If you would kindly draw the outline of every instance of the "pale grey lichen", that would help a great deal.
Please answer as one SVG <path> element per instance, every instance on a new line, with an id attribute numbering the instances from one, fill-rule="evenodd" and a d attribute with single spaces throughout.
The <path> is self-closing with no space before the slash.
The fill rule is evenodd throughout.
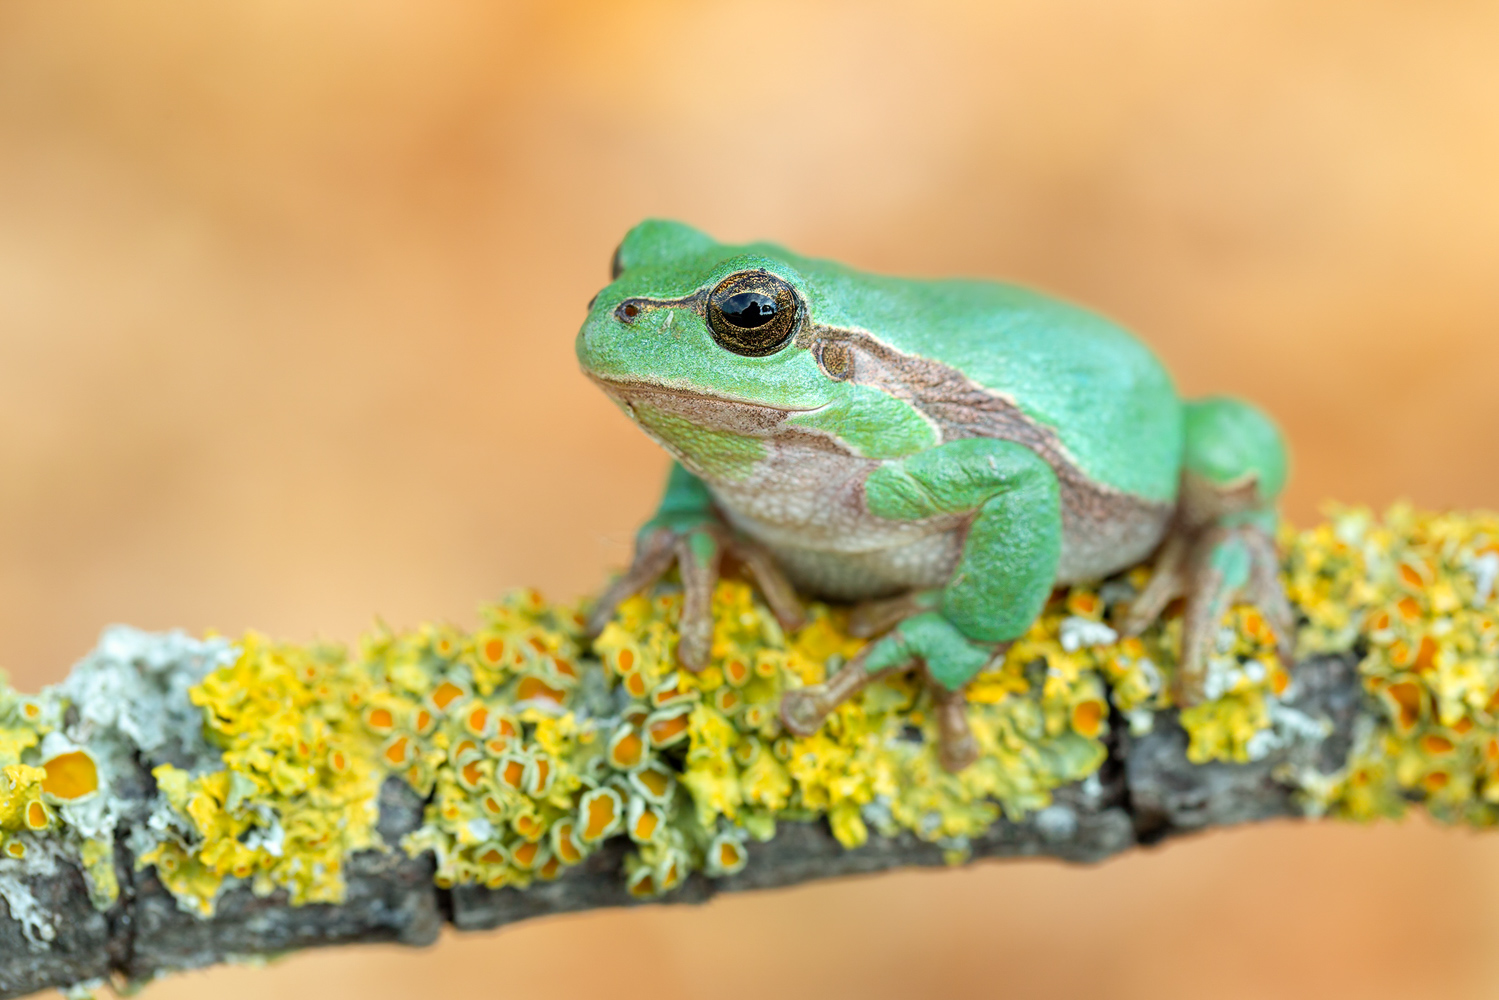
<path id="1" fill-rule="evenodd" d="M 57 838 L 44 835 L 24 833 L 15 837 L 27 847 L 23 858 L 0 857 L 0 898 L 4 901 L 12 919 L 21 925 L 24 936 L 32 950 L 41 951 L 56 937 L 55 914 L 37 898 L 32 886 L 39 880 L 56 877 L 60 874 L 59 861 L 65 860 L 77 865 L 77 858 Z"/>

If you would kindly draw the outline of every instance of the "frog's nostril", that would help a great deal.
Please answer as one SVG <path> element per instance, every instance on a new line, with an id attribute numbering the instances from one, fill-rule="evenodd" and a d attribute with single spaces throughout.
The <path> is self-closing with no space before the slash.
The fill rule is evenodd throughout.
<path id="1" fill-rule="evenodd" d="M 642 309 L 639 303 L 634 301 L 626 301 L 617 308 L 615 313 L 617 318 L 622 322 L 627 323 L 632 323 L 641 314 Z"/>

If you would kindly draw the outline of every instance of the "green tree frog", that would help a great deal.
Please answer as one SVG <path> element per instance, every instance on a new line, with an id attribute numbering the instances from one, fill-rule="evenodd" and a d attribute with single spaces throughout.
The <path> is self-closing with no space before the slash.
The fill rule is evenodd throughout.
<path id="1" fill-rule="evenodd" d="M 1155 555 L 1155 572 L 1120 624 L 1127 635 L 1144 630 L 1176 597 L 1186 598 L 1177 697 L 1185 705 L 1201 700 L 1206 662 L 1223 612 L 1240 596 L 1258 603 L 1285 644 L 1292 634 L 1292 614 L 1279 581 L 1274 505 L 1288 474 L 1286 450 L 1274 423 L 1251 405 L 1224 396 L 1184 402 L 1157 357 L 1124 329 L 1084 309 L 1018 287 L 978 280 L 910 280 L 869 274 L 766 244 L 726 245 L 678 222 L 645 221 L 629 232 L 615 253 L 612 282 L 595 297 L 575 343 L 582 370 L 675 458 L 660 508 L 639 533 L 633 565 L 599 598 L 586 627 L 596 636 L 622 601 L 677 565 L 684 590 L 677 658 L 690 671 L 705 667 L 712 641 L 711 595 L 725 554 L 744 565 L 783 626 L 796 628 L 804 615 L 796 592 L 855 604 L 849 628 L 873 641 L 824 683 L 789 691 L 781 703 L 782 722 L 794 734 L 811 734 L 836 705 L 888 672 L 918 668 L 933 692 L 943 766 L 959 771 L 977 751 L 966 721 L 965 685 L 1035 621 L 1056 585 L 1105 577 Z"/>

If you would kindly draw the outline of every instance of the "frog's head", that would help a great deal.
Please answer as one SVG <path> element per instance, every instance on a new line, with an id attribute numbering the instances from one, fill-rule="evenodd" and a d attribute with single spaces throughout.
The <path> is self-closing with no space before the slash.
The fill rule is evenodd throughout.
<path id="1" fill-rule="evenodd" d="M 674 222 L 646 221 L 631 230 L 615 253 L 612 282 L 595 297 L 575 344 L 581 368 L 620 404 L 632 418 L 693 466 L 681 437 L 697 431 L 758 438 L 771 437 L 786 420 L 830 406 L 847 390 L 836 352 L 819 350 L 812 310 L 818 294 L 804 271 L 828 267 L 792 255 L 773 245 L 724 246 L 698 231 Z"/>

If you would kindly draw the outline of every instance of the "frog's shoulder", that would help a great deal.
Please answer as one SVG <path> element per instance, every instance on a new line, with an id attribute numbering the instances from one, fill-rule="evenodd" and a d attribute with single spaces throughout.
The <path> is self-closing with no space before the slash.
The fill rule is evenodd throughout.
<path id="1" fill-rule="evenodd" d="M 953 373 L 945 393 L 960 381 L 1010 403 L 1031 420 L 1052 430 L 1078 468 L 1093 480 L 1151 500 L 1170 500 L 1175 496 L 1182 445 L 1182 409 L 1171 378 L 1161 363 L 1141 341 L 1112 321 L 1073 304 L 1013 285 L 977 280 L 914 280 L 862 274 L 833 263 L 799 261 L 808 278 L 809 311 L 818 325 L 861 332 L 886 348 L 892 358 L 938 365 Z"/>

